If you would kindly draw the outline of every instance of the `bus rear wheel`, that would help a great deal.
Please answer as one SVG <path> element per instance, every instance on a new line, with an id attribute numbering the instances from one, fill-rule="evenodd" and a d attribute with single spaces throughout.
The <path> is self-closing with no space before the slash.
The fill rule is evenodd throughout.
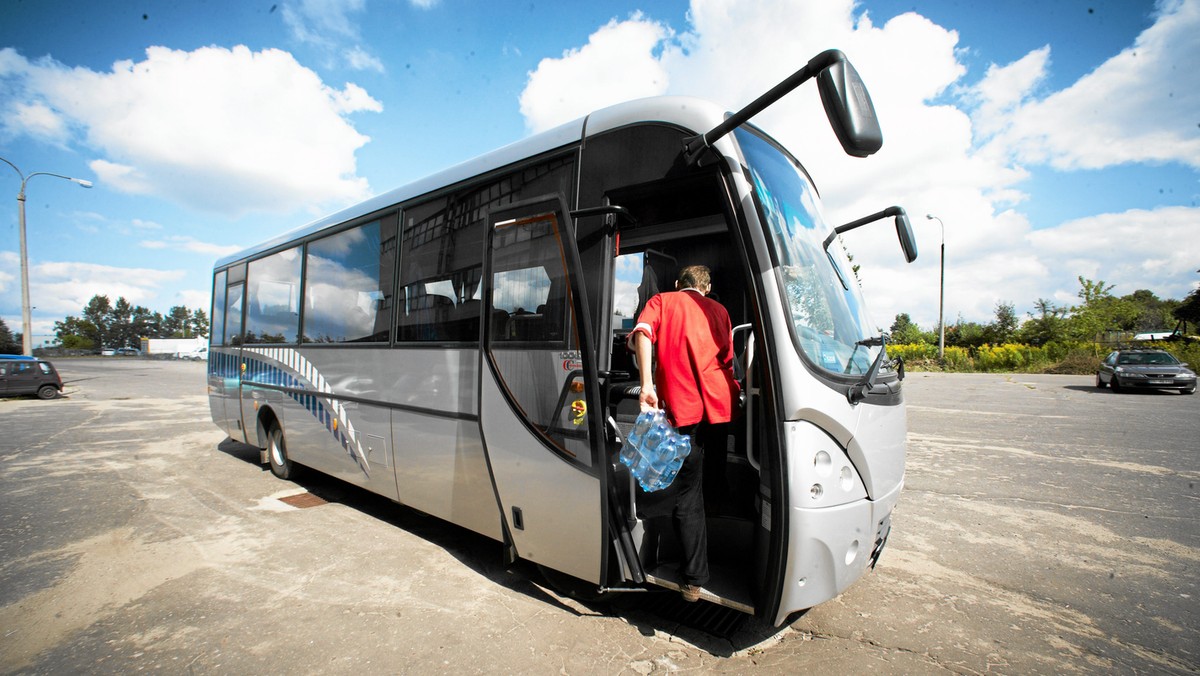
<path id="1" fill-rule="evenodd" d="M 287 455 L 286 446 L 282 431 L 278 423 L 273 423 L 268 433 L 267 444 L 268 456 L 271 472 L 277 477 L 284 480 L 294 480 L 298 473 L 298 466 L 293 463 Z"/>

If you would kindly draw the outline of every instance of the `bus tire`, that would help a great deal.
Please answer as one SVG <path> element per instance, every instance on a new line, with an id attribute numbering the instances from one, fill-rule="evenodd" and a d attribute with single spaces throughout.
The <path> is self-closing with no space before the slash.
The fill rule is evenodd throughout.
<path id="1" fill-rule="evenodd" d="M 616 592 L 603 592 L 596 585 L 539 564 L 536 566 L 545 580 L 555 591 L 564 596 L 586 603 L 602 603 L 612 601 Z"/>
<path id="2" fill-rule="evenodd" d="M 293 463 L 288 456 L 286 449 L 286 445 L 281 427 L 276 423 L 272 423 L 267 438 L 268 459 L 271 472 L 277 477 L 284 480 L 294 480 L 298 473 L 298 466 Z"/>
<path id="3" fill-rule="evenodd" d="M 37 396 L 43 400 L 49 400 L 57 398 L 59 395 L 59 391 L 55 386 L 47 384 L 40 387 L 37 391 Z"/>

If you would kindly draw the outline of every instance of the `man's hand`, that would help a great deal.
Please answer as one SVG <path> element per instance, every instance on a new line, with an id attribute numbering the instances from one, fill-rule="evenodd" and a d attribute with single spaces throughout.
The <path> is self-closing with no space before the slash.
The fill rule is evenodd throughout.
<path id="1" fill-rule="evenodd" d="M 639 396 L 640 408 L 642 412 L 652 411 L 659 408 L 659 403 L 655 389 L 652 387 L 642 387 Z"/>

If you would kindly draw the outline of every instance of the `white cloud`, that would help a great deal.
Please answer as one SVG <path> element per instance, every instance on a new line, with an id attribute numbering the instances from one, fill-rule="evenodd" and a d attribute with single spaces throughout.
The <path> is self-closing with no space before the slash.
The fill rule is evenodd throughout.
<path id="1" fill-rule="evenodd" d="M 28 103 L 22 102 L 17 102 L 12 109 L 13 120 L 10 127 L 24 130 L 31 135 L 53 143 L 60 144 L 68 140 L 68 132 L 66 123 L 63 119 L 47 106 L 39 102 Z"/>
<path id="2" fill-rule="evenodd" d="M 143 240 L 138 243 L 141 247 L 154 250 L 170 250 L 201 254 L 208 257 L 219 258 L 232 254 L 242 249 L 242 245 L 221 245 L 197 240 L 189 236 L 171 236 L 156 240 Z"/>
<path id="3" fill-rule="evenodd" d="M 79 316 L 89 300 L 96 295 L 105 295 L 115 302 L 118 297 L 124 297 L 129 303 L 155 309 L 169 305 L 159 298 L 160 289 L 174 284 L 186 276 L 183 270 L 161 270 L 58 261 L 32 264 L 29 272 L 31 304 L 34 308 L 32 334 L 36 336 L 53 334 L 53 323 L 70 315 Z M 14 332 L 21 331 L 19 267 L 19 258 L 14 252 L 0 252 L 0 307 L 13 309 L 14 318 L 6 316 L 5 320 Z M 208 305 L 195 305 L 204 308 Z"/>
<path id="4" fill-rule="evenodd" d="M 370 140 L 356 131 L 346 117 L 357 112 L 379 112 L 383 106 L 352 82 L 339 91 L 324 84 L 315 73 L 297 63 L 289 53 L 273 49 L 255 52 L 241 46 L 230 49 L 208 47 L 189 52 L 151 46 L 142 62 L 119 61 L 108 74 L 67 67 L 47 59 L 32 64 L 8 53 L 9 72 L 20 73 L 21 86 L 8 88 L 28 97 L 21 106 L 41 106 L 82 131 L 86 145 L 104 154 L 89 164 L 102 184 L 119 191 L 161 196 L 193 207 L 225 213 L 241 213 L 251 210 L 293 210 L 299 205 L 322 208 L 362 199 L 370 192 L 365 180 L 356 176 L 355 151 Z M 6 128 L 37 135 L 40 128 L 26 127 L 11 107 L 0 106 Z"/>
<path id="5" fill-rule="evenodd" d="M 211 311 L 211 291 L 207 289 L 201 290 L 189 289 L 185 289 L 176 293 L 173 301 L 171 305 L 181 305 L 193 310 L 203 310 L 206 315 Z"/>
<path id="6" fill-rule="evenodd" d="M 1195 111 L 1200 110 L 1200 87 L 1196 86 L 1195 68 L 1200 62 L 1200 1 L 1172 0 L 1162 3 L 1157 21 L 1137 38 L 1134 44 L 1067 88 L 1040 99 L 1018 105 L 993 143 L 1025 162 L 1045 163 L 1060 169 L 1092 169 L 1132 162 L 1178 162 L 1200 169 L 1200 132 Z"/>
<path id="7" fill-rule="evenodd" d="M 330 67 L 345 66 L 355 70 L 368 70 L 382 73 L 386 71 L 382 61 L 362 47 L 360 31 L 352 15 L 361 13 L 365 7 L 365 0 L 299 0 L 284 5 L 282 16 L 294 39 L 301 43 L 314 47 L 324 53 Z M 335 60 L 335 55 L 341 58 Z M 422 8 L 428 8 L 418 4 Z"/>
<path id="8" fill-rule="evenodd" d="M 657 46 L 670 35 L 662 24 L 645 19 L 638 13 L 628 20 L 621 22 L 614 20 L 591 35 L 587 45 L 565 52 L 561 58 L 544 58 L 529 76 L 529 81 L 520 98 L 521 111 L 532 131 L 541 131 L 581 116 L 592 110 L 621 101 L 665 93 L 668 83 L 667 74 L 655 53 Z"/>
<path id="9" fill-rule="evenodd" d="M 924 216 L 932 212 L 945 222 L 945 320 L 992 321 L 997 302 L 1012 302 L 1023 313 L 1041 296 L 1060 304 L 1074 303 L 1080 274 L 1106 280 L 1121 295 L 1146 287 L 1165 297 L 1182 298 L 1193 285 L 1199 254 L 1193 245 L 1169 247 L 1161 243 L 1195 240 L 1184 228 L 1200 219 L 1200 209 L 1174 208 L 1100 215 L 1037 231 L 1021 209 L 1029 197 L 1020 189 L 1030 173 L 1022 162 L 1067 168 L 1139 161 L 1200 163 L 1196 115 L 1200 101 L 1188 75 L 1200 60 L 1196 1 L 1164 3 L 1160 18 L 1131 47 L 1061 92 L 1043 92 L 1052 46 L 1040 47 L 1012 64 L 992 67 L 973 88 L 966 82 L 959 35 L 915 13 L 900 14 L 878 27 L 849 0 L 803 3 L 776 0 L 734 5 L 724 0 L 692 0 L 687 27 L 677 30 L 638 15 L 600 27 L 584 46 L 538 64 L 520 100 L 529 127 L 543 130 L 602 105 L 630 98 L 630 82 L 662 84 L 636 92 L 697 95 L 736 110 L 779 82 L 825 48 L 841 48 L 869 86 L 884 132 L 884 149 L 868 160 L 846 156 L 830 130 L 814 85 L 802 86 L 754 120 L 797 154 L 816 178 L 831 226 L 898 204 L 908 209 L 921 252 L 918 262 L 906 266 L 891 227 L 882 223 L 846 234 L 844 242 L 862 268 L 863 285 L 875 320 L 885 330 L 898 312 L 906 312 L 925 328 L 937 324 L 941 227 Z M 1086 234 L 1119 225 L 1126 238 L 1142 237 L 1134 248 Z M 607 36 L 624 35 L 620 65 L 605 63 Z M 945 102 L 946 94 L 963 98 L 957 106 Z"/>
<path id="10" fill-rule="evenodd" d="M 358 45 L 344 50 L 343 55 L 346 63 L 354 70 L 368 70 L 382 73 L 386 70 L 381 60 L 368 52 Z"/>

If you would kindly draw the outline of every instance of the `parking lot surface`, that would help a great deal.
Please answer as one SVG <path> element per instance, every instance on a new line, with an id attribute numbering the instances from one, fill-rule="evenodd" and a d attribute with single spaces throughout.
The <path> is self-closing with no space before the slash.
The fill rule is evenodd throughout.
<path id="1" fill-rule="evenodd" d="M 282 482 L 258 465 L 258 450 L 231 441 L 210 422 L 202 363 L 101 358 L 56 361 L 66 384 L 63 399 L 0 399 L 0 673 L 430 673 L 795 673 L 821 670 L 836 673 L 1193 673 L 1200 663 L 1200 396 L 1097 390 L 1092 377 L 910 373 L 905 383 L 910 428 L 906 485 L 880 565 L 842 595 L 778 630 L 745 620 L 715 631 L 679 615 L 656 594 L 632 594 L 612 605 L 585 605 L 554 593 L 530 565 L 502 566 L 499 544 L 330 479 L 314 477 L 300 483 Z"/>

